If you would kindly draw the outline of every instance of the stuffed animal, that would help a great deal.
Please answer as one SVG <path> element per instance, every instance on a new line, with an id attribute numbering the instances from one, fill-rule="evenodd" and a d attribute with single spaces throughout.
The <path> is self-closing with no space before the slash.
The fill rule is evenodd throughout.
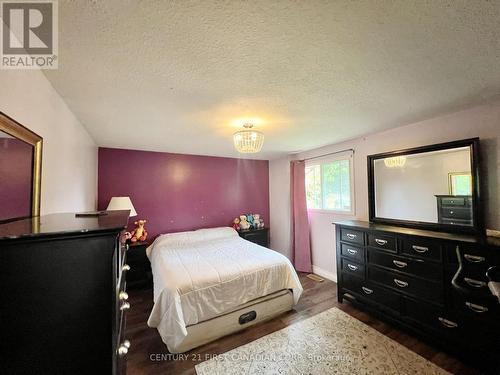
<path id="1" fill-rule="evenodd" d="M 238 217 L 233 220 L 233 225 L 232 227 L 237 231 L 241 230 L 240 229 L 240 219 Z"/>
<path id="2" fill-rule="evenodd" d="M 262 219 L 260 218 L 260 214 L 253 214 L 254 222 L 254 228 L 256 229 L 260 229 L 264 227 L 264 223 Z"/>
<path id="3" fill-rule="evenodd" d="M 239 223 L 241 231 L 242 230 L 248 230 L 250 227 L 250 225 L 248 221 L 247 220 L 247 216 L 243 215 L 241 215 L 240 218 L 240 223 Z"/>
<path id="4" fill-rule="evenodd" d="M 144 224 L 148 221 L 144 220 L 139 220 L 133 223 L 137 226 L 132 232 L 131 235 L 131 242 L 134 242 L 133 243 L 138 241 L 142 242 L 146 240 L 148 234 L 144 226 Z"/>
<path id="5" fill-rule="evenodd" d="M 251 229 L 254 229 L 254 218 L 252 214 L 247 214 L 246 217 Z"/>
<path id="6" fill-rule="evenodd" d="M 252 215 L 253 217 L 253 227 L 254 229 L 258 229 L 260 224 L 260 215 L 258 214 L 254 214 Z"/>

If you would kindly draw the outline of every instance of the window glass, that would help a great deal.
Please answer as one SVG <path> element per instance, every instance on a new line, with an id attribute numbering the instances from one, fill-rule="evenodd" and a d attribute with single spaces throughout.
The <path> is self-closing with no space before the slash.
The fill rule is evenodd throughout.
<path id="1" fill-rule="evenodd" d="M 319 209 L 335 211 L 343 211 L 352 212 L 351 197 L 351 164 L 350 159 L 342 159 L 314 165 L 306 166 L 306 189 L 307 205 L 309 209 Z"/>

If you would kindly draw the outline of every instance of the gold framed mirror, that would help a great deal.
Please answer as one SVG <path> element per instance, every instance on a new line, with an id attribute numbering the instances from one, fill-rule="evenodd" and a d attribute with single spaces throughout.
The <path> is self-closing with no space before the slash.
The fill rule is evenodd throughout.
<path id="1" fill-rule="evenodd" d="M 0 184 L 0 222 L 10 221 L 19 218 L 40 216 L 41 171 L 42 157 L 42 148 L 43 138 L 0 111 L 0 173 L 2 177 Z"/>

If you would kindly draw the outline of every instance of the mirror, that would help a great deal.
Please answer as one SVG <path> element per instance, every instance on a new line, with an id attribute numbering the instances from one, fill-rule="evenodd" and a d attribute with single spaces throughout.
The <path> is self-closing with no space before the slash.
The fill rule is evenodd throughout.
<path id="1" fill-rule="evenodd" d="M 40 215 L 40 183 L 42 138 L 0 111 L 0 222 Z"/>
<path id="2" fill-rule="evenodd" d="M 477 157 L 478 139 L 472 139 L 369 156 L 369 174 L 370 220 L 374 222 L 411 226 L 437 230 L 464 231 L 476 231 L 479 225 L 478 208 L 478 198 Z"/>

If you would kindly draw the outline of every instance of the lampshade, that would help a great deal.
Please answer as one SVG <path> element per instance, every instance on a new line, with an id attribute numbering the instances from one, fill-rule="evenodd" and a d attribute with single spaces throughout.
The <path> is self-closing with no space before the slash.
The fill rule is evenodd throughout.
<path id="1" fill-rule="evenodd" d="M 130 210 L 130 217 L 137 216 L 137 213 L 129 197 L 125 196 L 126 197 L 112 197 L 108 205 L 107 210 Z"/>
<path id="2" fill-rule="evenodd" d="M 245 130 L 239 131 L 234 133 L 233 137 L 234 145 L 237 151 L 241 153 L 256 153 L 261 150 L 263 145 L 264 137 L 263 133 L 250 129 L 254 126 L 251 124 L 243 124 Z"/>

